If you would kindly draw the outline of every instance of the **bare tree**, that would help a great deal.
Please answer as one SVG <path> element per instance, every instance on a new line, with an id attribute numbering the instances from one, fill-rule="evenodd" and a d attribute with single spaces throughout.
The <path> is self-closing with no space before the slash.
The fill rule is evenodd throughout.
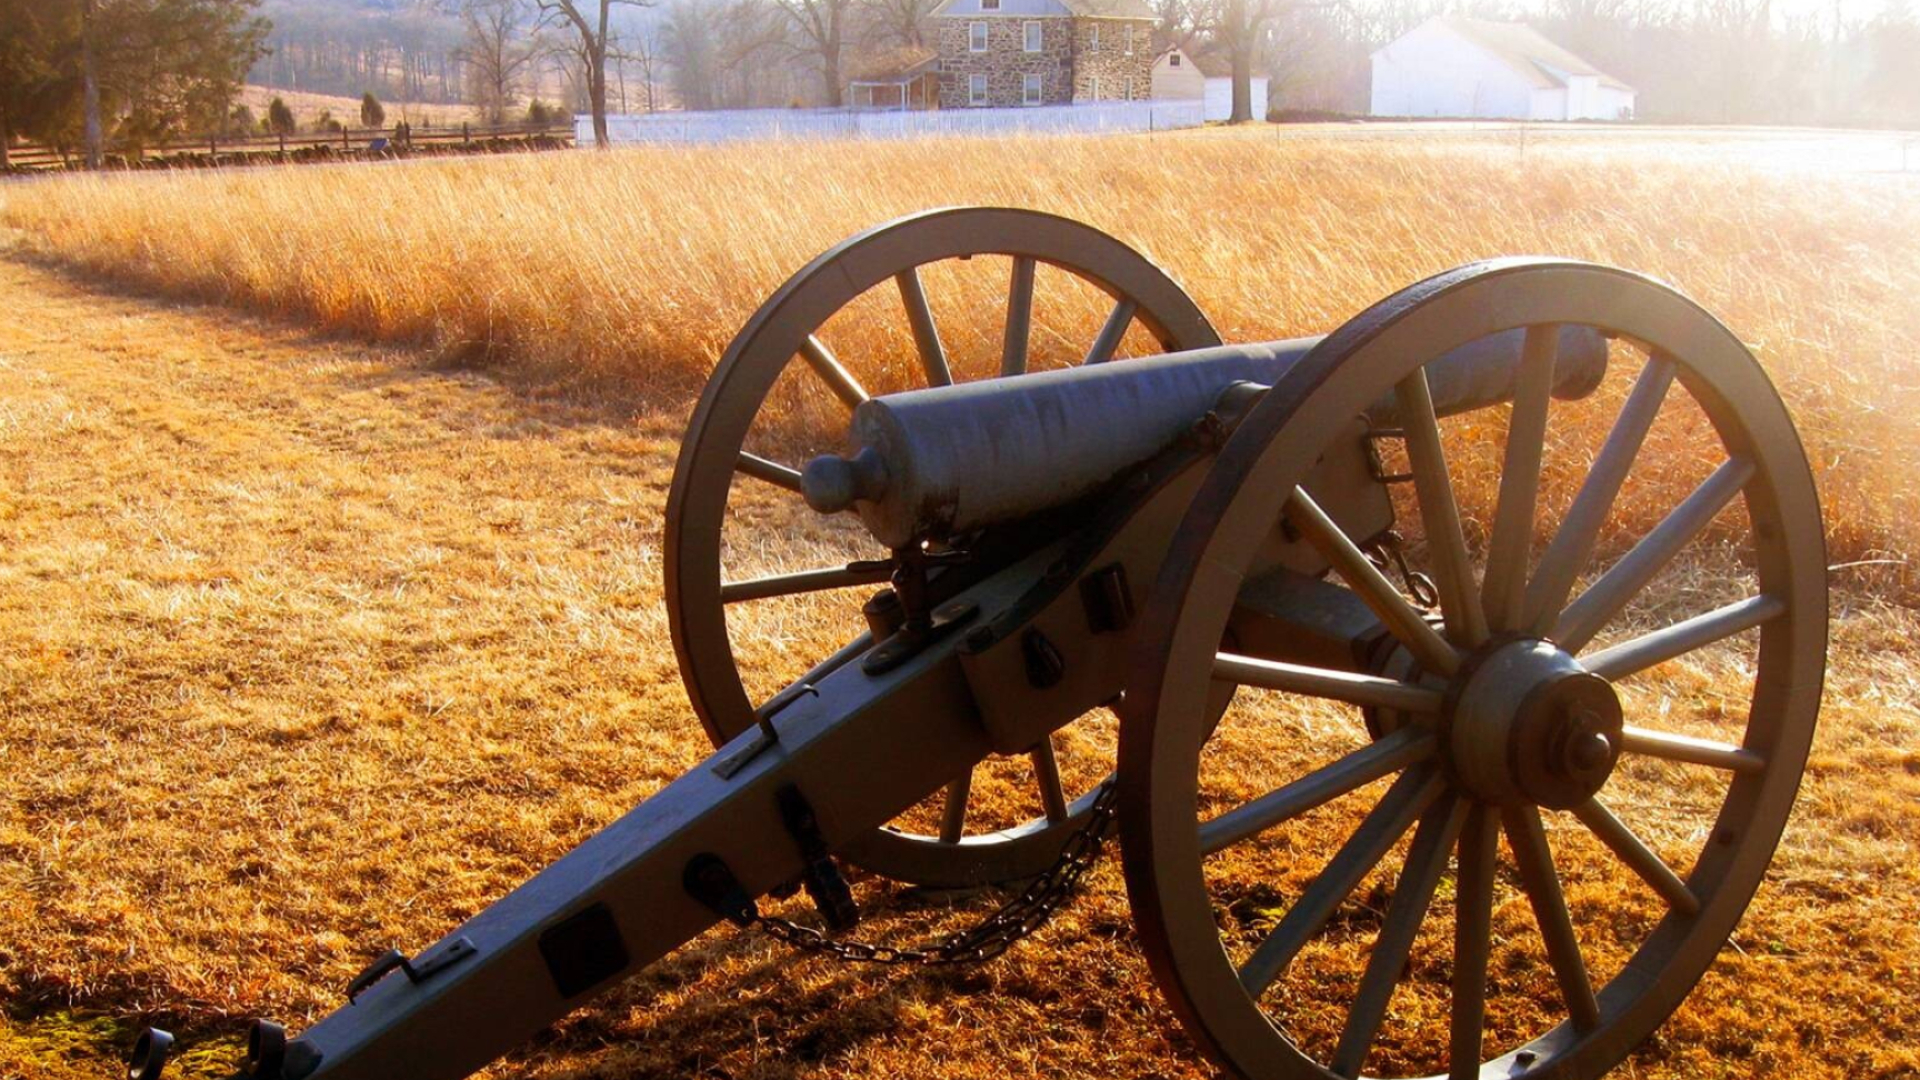
<path id="1" fill-rule="evenodd" d="M 608 147 L 606 65 L 608 52 L 610 11 L 617 4 L 639 7 L 651 6 L 654 0 L 535 0 L 541 14 L 541 24 L 571 29 L 567 48 L 575 57 L 591 115 L 596 147 Z"/>
<path id="2" fill-rule="evenodd" d="M 779 9 L 786 17 L 795 35 L 796 51 L 817 63 L 823 86 L 825 104 L 836 108 L 842 105 L 844 88 L 841 76 L 841 55 L 846 37 L 848 15 L 854 0 L 775 0 Z"/>
<path id="3" fill-rule="evenodd" d="M 1185 14 L 1191 31 L 1203 35 L 1215 46 L 1225 50 L 1229 57 L 1232 81 L 1232 108 L 1228 123 L 1240 123 L 1253 119 L 1252 76 L 1255 58 L 1260 53 L 1268 27 L 1294 0 L 1193 0 L 1183 5 L 1177 0 L 1162 0 L 1162 16 Z M 1176 27 L 1165 27 L 1178 39 L 1181 35 Z M 1262 101 L 1260 115 L 1264 118 L 1267 104 Z"/>
<path id="4" fill-rule="evenodd" d="M 499 124 L 516 98 L 519 81 L 524 71 L 534 63 L 537 53 L 536 43 L 527 31 L 531 13 L 522 0 L 460 0 L 459 14 L 466 29 L 466 41 L 456 55 L 467 65 L 471 98 L 488 123 Z"/>
<path id="5" fill-rule="evenodd" d="M 648 22 L 631 37 L 631 44 L 623 46 L 618 58 L 623 62 L 631 61 L 637 65 L 643 82 L 645 108 L 648 113 L 656 112 L 659 106 L 658 95 L 659 76 L 665 64 L 663 34 L 661 27 L 657 22 Z M 625 105 L 623 91 L 623 110 Z"/>
<path id="6" fill-rule="evenodd" d="M 917 48 L 928 46 L 928 19 L 940 0 L 862 0 L 861 4 L 871 38 L 879 42 Z"/>

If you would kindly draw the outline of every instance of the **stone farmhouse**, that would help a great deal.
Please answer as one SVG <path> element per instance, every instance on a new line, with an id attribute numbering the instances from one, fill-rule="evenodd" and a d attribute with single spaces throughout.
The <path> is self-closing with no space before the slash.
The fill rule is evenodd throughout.
<path id="1" fill-rule="evenodd" d="M 933 12 L 937 36 L 939 98 L 941 108 L 1038 106 L 1148 99 L 1151 91 L 1154 50 L 1151 31 L 1157 19 L 1144 0 L 944 0 Z"/>

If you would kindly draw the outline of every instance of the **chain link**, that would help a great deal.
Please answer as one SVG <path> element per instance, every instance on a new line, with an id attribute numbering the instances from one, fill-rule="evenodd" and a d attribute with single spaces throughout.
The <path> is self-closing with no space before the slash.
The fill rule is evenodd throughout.
<path id="1" fill-rule="evenodd" d="M 975 926 L 923 947 L 907 947 L 833 939 L 815 927 L 770 915 L 754 915 L 750 921 L 768 935 L 800 951 L 851 962 L 933 966 L 983 962 L 997 957 L 1044 925 L 1074 896 L 1082 879 L 1101 856 L 1106 838 L 1113 832 L 1117 808 L 1117 789 L 1111 779 L 1103 783 L 1091 806 L 1087 822 L 1066 841 L 1056 862 L 1029 882 L 1023 890 Z"/>
<path id="2" fill-rule="evenodd" d="M 1363 547 L 1363 551 L 1378 569 L 1385 573 L 1397 569 L 1403 581 L 1405 590 L 1415 605 L 1425 611 L 1431 611 L 1438 607 L 1440 602 L 1437 586 L 1428 574 L 1411 569 L 1404 551 L 1404 538 L 1397 530 L 1389 529 L 1375 541 Z"/>

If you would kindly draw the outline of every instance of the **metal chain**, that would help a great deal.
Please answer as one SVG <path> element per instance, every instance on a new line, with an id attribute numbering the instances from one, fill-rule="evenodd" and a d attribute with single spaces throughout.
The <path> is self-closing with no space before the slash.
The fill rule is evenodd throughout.
<path id="1" fill-rule="evenodd" d="M 1427 574 L 1412 569 L 1405 556 L 1404 537 L 1396 530 L 1390 529 L 1362 550 L 1382 573 L 1396 569 L 1402 578 L 1405 590 L 1415 605 L 1425 611 L 1431 611 L 1438 607 L 1440 602 L 1437 585 Z"/>
<path id="2" fill-rule="evenodd" d="M 1101 856 L 1104 842 L 1113 830 L 1117 808 L 1117 789 L 1111 779 L 1103 783 L 1091 806 L 1087 822 L 1067 840 L 1054 864 L 1030 881 L 1024 889 L 974 927 L 923 947 L 906 947 L 833 939 L 817 928 L 775 916 L 755 914 L 750 921 L 772 937 L 802 952 L 853 962 L 934 966 L 983 962 L 994 958 L 1047 923 L 1074 895 L 1081 880 Z"/>

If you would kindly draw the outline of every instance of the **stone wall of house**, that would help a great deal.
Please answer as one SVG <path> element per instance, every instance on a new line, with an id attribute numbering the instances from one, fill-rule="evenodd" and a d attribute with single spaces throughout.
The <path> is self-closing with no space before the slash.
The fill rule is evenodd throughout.
<path id="1" fill-rule="evenodd" d="M 1151 20 L 1079 18 L 1074 20 L 1073 102 L 1143 100 L 1151 96 L 1154 55 L 1151 40 Z"/>
<path id="2" fill-rule="evenodd" d="M 1014 107 L 1024 105 L 1024 78 L 1028 73 L 1041 75 L 1041 105 L 1070 104 L 1074 99 L 1074 20 L 1062 17 L 1031 19 L 1015 16 L 996 16 L 979 18 L 952 17 L 938 19 L 940 108 L 968 108 L 971 74 L 987 75 L 987 107 Z M 1037 20 L 1042 26 L 1042 49 L 1036 53 L 1025 52 L 1025 23 Z M 970 51 L 970 23 L 983 21 L 987 27 L 987 51 L 978 53 Z"/>

